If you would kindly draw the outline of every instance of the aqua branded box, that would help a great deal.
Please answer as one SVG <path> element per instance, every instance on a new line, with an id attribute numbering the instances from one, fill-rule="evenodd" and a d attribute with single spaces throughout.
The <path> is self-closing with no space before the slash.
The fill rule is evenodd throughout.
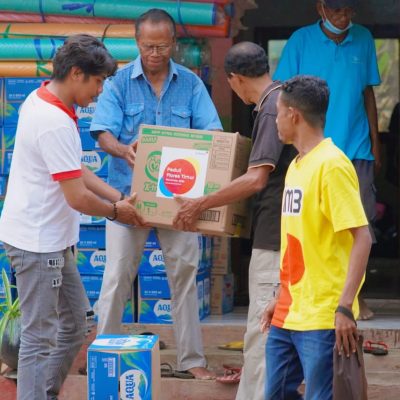
<path id="1" fill-rule="evenodd" d="M 11 165 L 13 153 L 13 151 L 5 151 L 3 155 L 2 172 L 3 175 L 8 175 L 10 172 Z"/>
<path id="2" fill-rule="evenodd" d="M 90 134 L 90 128 L 88 127 L 79 127 L 79 131 L 83 150 L 87 150 L 100 149 L 99 143 L 93 139 L 91 135 Z"/>
<path id="3" fill-rule="evenodd" d="M 106 219 L 105 217 L 93 216 L 82 214 L 80 214 L 80 225 L 88 225 L 101 226 L 105 226 Z"/>
<path id="4" fill-rule="evenodd" d="M 147 250 L 145 249 L 142 255 L 141 261 L 139 267 L 139 274 L 149 275 L 154 274 L 166 274 L 166 269 L 163 254 L 161 249 Z"/>
<path id="5" fill-rule="evenodd" d="M 129 299 L 126 304 L 122 317 L 121 322 L 124 323 L 133 323 L 137 321 L 135 321 L 134 310 L 134 301 L 131 299 Z M 97 321 L 98 319 L 98 299 L 89 299 L 90 304 L 94 312 L 94 320 Z"/>
<path id="6" fill-rule="evenodd" d="M 86 128 L 90 128 L 90 125 L 94 114 L 96 109 L 96 102 L 93 102 L 89 104 L 89 105 L 85 107 L 75 106 L 76 112 L 76 114 L 78 118 L 78 126 L 81 127 Z"/>
<path id="7" fill-rule="evenodd" d="M 1 276 L 1 272 L 4 268 L 7 273 L 10 273 L 11 269 L 9 258 L 7 256 L 4 248 L 0 248 L 0 274 Z"/>
<path id="8" fill-rule="evenodd" d="M 168 324 L 172 324 L 171 305 L 171 299 L 143 299 L 139 297 L 139 304 L 138 323 L 149 323 Z"/>
<path id="9" fill-rule="evenodd" d="M 16 126 L 6 126 L 2 128 L 2 148 L 5 150 L 13 150 L 15 142 L 16 128 L 17 130 Z"/>
<path id="10" fill-rule="evenodd" d="M 96 151 L 83 151 L 82 156 L 82 163 L 89 169 L 98 176 L 102 177 L 108 176 L 108 154 L 105 152 L 100 150 Z"/>
<path id="11" fill-rule="evenodd" d="M 106 261 L 106 251 L 101 249 L 89 249 L 85 250 L 81 249 L 76 252 L 76 261 L 78 269 L 81 274 L 86 274 L 103 275 L 105 267 Z"/>
<path id="12" fill-rule="evenodd" d="M 93 248 L 105 249 L 105 226 L 89 226 L 85 225 L 80 227 L 78 247 L 82 249 Z"/>
<path id="13" fill-rule="evenodd" d="M 95 275 L 81 274 L 80 277 L 88 298 L 94 299 L 98 299 L 100 294 L 101 287 L 103 275 Z"/>
<path id="14" fill-rule="evenodd" d="M 160 358 L 158 336 L 147 336 L 99 335 L 89 348 L 87 357 L 88 373 L 87 377 L 88 387 L 88 400 L 160 400 Z"/>

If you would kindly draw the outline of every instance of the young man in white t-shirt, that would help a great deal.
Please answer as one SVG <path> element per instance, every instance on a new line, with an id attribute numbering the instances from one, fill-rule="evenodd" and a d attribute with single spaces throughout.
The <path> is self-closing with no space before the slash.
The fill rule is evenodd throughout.
<path id="1" fill-rule="evenodd" d="M 126 224 L 144 225 L 144 221 L 135 211 L 132 198 L 124 199 L 120 192 L 110 187 L 81 164 L 82 149 L 73 105 L 86 106 L 101 93 L 104 79 L 115 73 L 117 65 L 102 43 L 89 35 L 77 35 L 69 38 L 58 50 L 53 60 L 53 79 L 29 95 L 21 108 L 20 113 L 6 199 L 0 222 L 0 236 L 15 272 L 21 311 L 21 343 L 19 355 L 17 400 L 34 399 L 56 399 L 71 364 L 83 342 L 86 329 L 86 312 L 90 307 L 70 249 L 79 240 L 79 212 L 90 215 L 103 216 Z"/>

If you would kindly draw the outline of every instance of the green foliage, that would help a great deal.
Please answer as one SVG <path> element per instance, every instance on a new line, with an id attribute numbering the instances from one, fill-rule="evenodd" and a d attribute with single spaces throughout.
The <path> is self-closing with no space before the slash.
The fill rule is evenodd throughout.
<path id="1" fill-rule="evenodd" d="M 5 290 L 5 302 L 0 305 L 0 310 L 3 314 L 0 320 L 0 349 L 3 338 L 4 333 L 8 325 L 9 336 L 12 340 L 15 335 L 17 325 L 16 321 L 20 316 L 19 298 L 12 300 L 11 289 L 16 286 L 10 284 L 6 271 L 2 268 L 2 277 Z"/>

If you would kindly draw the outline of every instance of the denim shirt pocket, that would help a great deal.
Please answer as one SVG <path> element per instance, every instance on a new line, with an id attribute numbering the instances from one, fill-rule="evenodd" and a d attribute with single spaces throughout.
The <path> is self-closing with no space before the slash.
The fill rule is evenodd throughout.
<path id="1" fill-rule="evenodd" d="M 185 128 L 190 128 L 191 126 L 191 121 L 192 111 L 189 107 L 183 106 L 172 106 L 171 109 L 171 126 Z"/>
<path id="2" fill-rule="evenodd" d="M 131 103 L 127 104 L 124 110 L 124 115 L 122 131 L 121 136 L 121 142 L 130 142 L 133 136 L 137 134 L 139 125 L 143 122 L 144 116 L 144 103 Z"/>

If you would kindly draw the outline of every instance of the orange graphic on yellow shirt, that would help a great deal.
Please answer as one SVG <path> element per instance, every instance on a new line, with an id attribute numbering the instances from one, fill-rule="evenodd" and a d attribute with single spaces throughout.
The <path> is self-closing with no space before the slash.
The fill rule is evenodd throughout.
<path id="1" fill-rule="evenodd" d="M 299 282 L 303 276 L 305 268 L 301 242 L 295 237 L 287 233 L 287 247 L 282 262 L 282 268 L 280 273 L 281 289 L 279 299 L 274 314 L 272 323 L 276 326 L 283 327 L 284 322 L 289 312 L 290 305 L 292 304 L 292 298 L 290 292 L 289 284 L 292 286 Z"/>

